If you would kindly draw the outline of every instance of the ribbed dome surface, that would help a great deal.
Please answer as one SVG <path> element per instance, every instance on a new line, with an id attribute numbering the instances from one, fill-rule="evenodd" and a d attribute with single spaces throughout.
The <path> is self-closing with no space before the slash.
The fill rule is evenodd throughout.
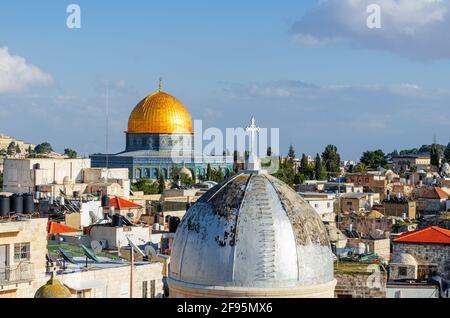
<path id="1" fill-rule="evenodd" d="M 144 98 L 134 109 L 129 117 L 128 126 L 128 133 L 171 134 L 190 134 L 193 132 L 192 127 L 192 120 L 188 111 L 178 99 L 164 92 L 157 92 Z"/>
<path id="2" fill-rule="evenodd" d="M 170 278 L 185 283 L 212 286 L 261 288 L 284 288 L 325 284 L 333 281 L 333 264 L 330 246 L 325 227 L 316 211 L 288 186 L 279 180 L 269 175 L 249 172 L 243 172 L 214 187 L 199 199 L 189 210 L 179 226 L 175 236 L 171 255 Z"/>
<path id="3" fill-rule="evenodd" d="M 38 289 L 35 294 L 35 298 L 71 298 L 71 293 L 68 288 L 63 285 L 59 280 L 55 279 L 50 279 L 47 283 Z"/>

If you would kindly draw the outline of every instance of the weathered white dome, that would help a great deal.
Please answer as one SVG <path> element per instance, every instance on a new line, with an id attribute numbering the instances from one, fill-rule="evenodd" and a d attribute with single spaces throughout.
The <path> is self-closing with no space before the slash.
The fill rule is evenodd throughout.
<path id="1" fill-rule="evenodd" d="M 399 264 L 410 265 L 417 266 L 418 264 L 416 260 L 411 254 L 405 253 L 400 253 L 402 254 L 398 254 L 394 255 L 392 262 L 392 263 Z"/>
<path id="2" fill-rule="evenodd" d="M 317 212 L 287 185 L 270 175 L 248 172 L 243 172 L 219 184 L 202 196 L 189 210 L 178 227 L 174 240 L 171 256 L 169 280 L 177 283 L 193 286 L 208 286 L 214 289 L 225 287 L 277 289 L 307 287 L 334 283 L 332 254 L 326 230 Z"/>

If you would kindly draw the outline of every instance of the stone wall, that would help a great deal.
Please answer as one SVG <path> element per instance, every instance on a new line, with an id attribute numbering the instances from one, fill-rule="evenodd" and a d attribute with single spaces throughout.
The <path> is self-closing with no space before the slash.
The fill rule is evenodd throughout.
<path id="1" fill-rule="evenodd" d="M 415 258 L 418 263 L 418 265 L 435 264 L 437 265 L 437 273 L 447 279 L 450 279 L 450 245 L 438 244 L 419 244 L 397 243 L 393 243 L 393 254 L 399 254 L 404 253 L 411 254 Z"/>
<path id="2" fill-rule="evenodd" d="M 337 283 L 335 290 L 335 298 L 386 298 L 386 288 L 387 276 L 385 272 L 379 272 L 378 274 L 374 274 L 370 272 L 346 273 L 335 273 L 335 276 Z"/>

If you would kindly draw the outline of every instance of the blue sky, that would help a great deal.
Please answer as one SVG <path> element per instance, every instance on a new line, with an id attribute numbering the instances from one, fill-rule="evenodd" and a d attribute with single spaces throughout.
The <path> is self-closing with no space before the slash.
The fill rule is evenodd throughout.
<path id="1" fill-rule="evenodd" d="M 17 1 L 0 3 L 0 66 L 9 70 L 9 77 L 0 81 L 0 132 L 33 142 L 50 141 L 59 152 L 69 146 L 84 154 L 104 151 L 104 88 L 107 82 L 111 87 L 111 150 L 118 152 L 124 148 L 124 133 L 128 115 L 137 102 L 157 88 L 158 77 L 163 76 L 165 90 L 180 99 L 196 119 L 204 119 L 205 125 L 222 128 L 244 126 L 253 113 L 262 127 L 280 127 L 281 149 L 286 151 L 291 142 L 299 153 L 315 154 L 331 143 L 337 145 L 344 158 L 358 159 L 363 150 L 382 148 L 386 151 L 414 147 L 431 142 L 435 134 L 439 142 L 446 144 L 450 141 L 450 52 L 450 17 L 448 1 L 410 0 L 351 1 L 347 0 L 311 1 L 194 1 L 48 1 Z M 383 26 L 379 31 L 365 28 L 366 6 L 371 3 L 380 3 Z M 81 6 L 81 29 L 71 30 L 66 27 L 66 8 L 71 2 Z"/>

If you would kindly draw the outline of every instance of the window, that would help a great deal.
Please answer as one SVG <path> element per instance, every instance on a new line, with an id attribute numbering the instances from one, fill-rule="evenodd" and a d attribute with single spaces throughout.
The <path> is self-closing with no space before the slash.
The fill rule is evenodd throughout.
<path id="1" fill-rule="evenodd" d="M 407 268 L 405 267 L 399 267 L 398 270 L 398 275 L 401 276 L 407 276 Z"/>
<path id="2" fill-rule="evenodd" d="M 330 208 L 331 207 L 331 203 L 328 202 L 327 204 L 327 208 Z"/>
<path id="3" fill-rule="evenodd" d="M 151 280 L 151 296 L 149 297 L 154 298 L 155 298 L 156 294 L 156 282 L 155 280 Z"/>
<path id="4" fill-rule="evenodd" d="M 30 243 L 19 243 L 14 245 L 14 259 L 16 262 L 25 261 L 29 261 L 30 259 Z"/>
<path id="5" fill-rule="evenodd" d="M 348 206 L 352 206 L 353 205 L 352 202 L 346 202 L 347 207 Z"/>
<path id="6" fill-rule="evenodd" d="M 319 204 L 315 204 L 315 208 L 319 208 Z"/>
<path id="7" fill-rule="evenodd" d="M 148 298 L 148 281 L 143 281 L 142 284 L 142 298 Z"/>

